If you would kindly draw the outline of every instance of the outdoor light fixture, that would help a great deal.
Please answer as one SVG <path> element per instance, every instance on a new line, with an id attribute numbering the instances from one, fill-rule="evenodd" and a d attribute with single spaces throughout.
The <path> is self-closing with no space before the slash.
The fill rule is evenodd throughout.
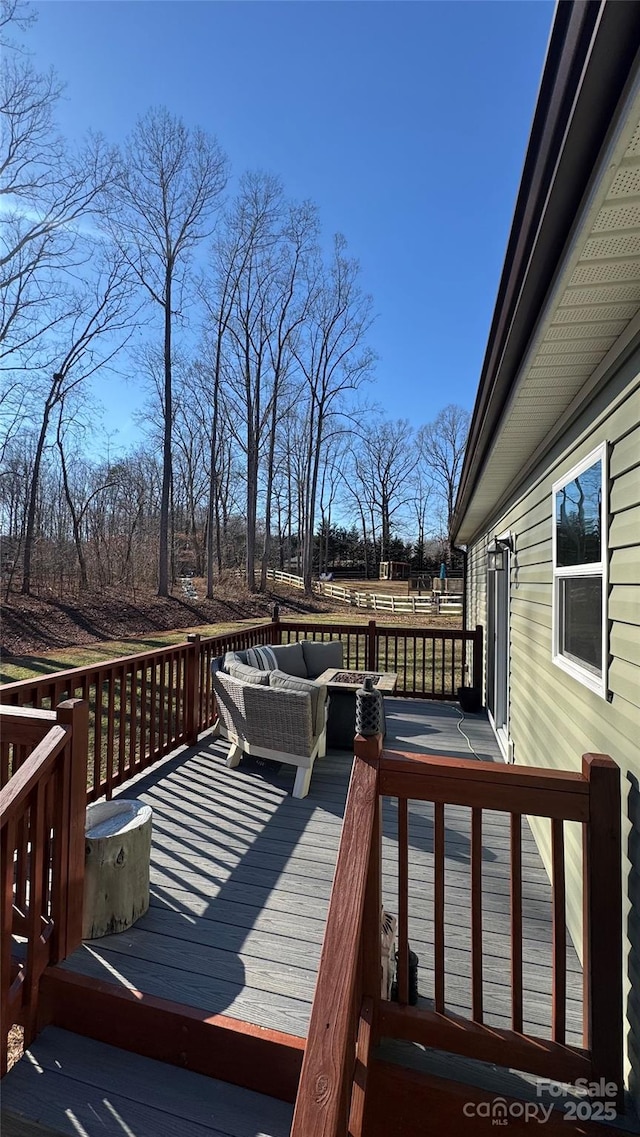
<path id="1" fill-rule="evenodd" d="M 495 538 L 493 544 L 489 549 L 488 554 L 488 567 L 489 571 L 504 571 L 507 561 L 505 553 L 509 551 L 513 551 L 513 542 L 511 536 L 503 538 Z"/>

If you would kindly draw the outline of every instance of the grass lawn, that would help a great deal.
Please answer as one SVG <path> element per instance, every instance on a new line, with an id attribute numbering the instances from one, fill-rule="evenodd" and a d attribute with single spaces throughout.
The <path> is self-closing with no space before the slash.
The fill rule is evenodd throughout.
<path id="1" fill-rule="evenodd" d="M 2 662 L 0 670 L 0 684 L 30 678 L 35 678 L 56 672 L 89 665 L 112 659 L 144 652 L 170 645 L 184 642 L 189 632 L 199 633 L 202 637 L 223 634 L 245 626 L 253 626 L 270 621 L 250 619 L 233 623 L 202 626 L 170 632 L 160 632 L 67 648 L 35 656 L 25 656 Z"/>
<path id="2" fill-rule="evenodd" d="M 168 632 L 162 631 L 114 640 L 106 640 L 91 644 L 65 648 L 32 656 L 14 657 L 0 664 L 0 684 L 43 676 L 76 667 L 80 667 L 184 642 L 189 632 L 197 632 L 203 637 L 225 634 L 243 627 L 249 627 L 271 622 L 267 619 L 254 618 L 234 622 L 205 625 Z M 347 625 L 365 628 L 374 614 L 366 612 L 353 612 L 342 607 L 338 612 L 301 616 L 299 622 L 311 623 L 319 627 L 329 627 L 337 625 Z M 378 613 L 376 623 L 380 626 L 397 626 L 400 634 L 403 625 L 414 627 L 427 626 L 427 622 L 422 618 L 405 617 L 391 621 L 385 618 L 386 614 Z M 433 617 L 428 622 L 429 627 L 452 629 L 459 625 L 459 620 L 451 617 Z M 294 617 L 284 617 L 283 622 L 298 622 Z"/>

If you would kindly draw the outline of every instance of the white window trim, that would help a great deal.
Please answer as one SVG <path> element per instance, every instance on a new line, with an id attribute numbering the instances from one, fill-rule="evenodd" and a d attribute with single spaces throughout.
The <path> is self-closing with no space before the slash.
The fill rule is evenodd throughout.
<path id="1" fill-rule="evenodd" d="M 555 665 L 601 697 L 607 698 L 608 690 L 608 512 L 608 444 L 604 441 L 552 485 L 552 660 Z M 601 464 L 602 487 L 601 498 L 601 561 L 580 566 L 557 567 L 556 493 L 599 460 Z M 560 653 L 559 590 L 560 581 L 564 578 L 597 576 L 602 578 L 602 605 L 601 622 L 602 672 L 601 676 L 594 675 L 588 668 Z"/>

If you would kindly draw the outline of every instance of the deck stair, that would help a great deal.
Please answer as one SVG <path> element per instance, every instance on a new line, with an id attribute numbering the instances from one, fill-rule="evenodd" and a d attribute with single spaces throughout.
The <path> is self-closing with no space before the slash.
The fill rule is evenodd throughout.
<path id="1" fill-rule="evenodd" d="M 216 1137 L 288 1137 L 293 1111 L 289 1103 L 83 1037 L 51 1026 L 42 1033 L 2 1083 L 2 1137 L 29 1137 L 44 1134 L 58 1137 L 124 1137 Z"/>

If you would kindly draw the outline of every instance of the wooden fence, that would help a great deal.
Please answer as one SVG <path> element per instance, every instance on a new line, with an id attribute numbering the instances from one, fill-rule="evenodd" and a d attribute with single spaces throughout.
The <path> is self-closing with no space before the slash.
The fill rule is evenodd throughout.
<path id="1" fill-rule="evenodd" d="M 431 615 L 444 613 L 454 615 L 462 614 L 462 596 L 458 594 L 449 594 L 436 590 L 428 596 L 398 595 L 386 593 L 377 593 L 372 589 L 357 589 L 349 588 L 334 582 L 314 580 L 312 586 L 315 593 L 335 599 L 357 608 L 396 614 Z M 303 579 L 297 575 L 273 569 L 267 569 L 268 578 L 302 589 L 304 585 Z"/>
<path id="2" fill-rule="evenodd" d="M 381 752 L 381 739 L 356 739 L 354 763 L 291 1137 L 360 1137 L 367 1126 L 367 1091 L 372 1047 L 380 1037 L 396 1038 L 559 1081 L 604 1081 L 618 1087 L 617 1105 L 622 1106 L 623 1075 L 620 770 L 607 755 L 584 755 L 581 774 L 479 763 L 474 761 Z M 552 836 L 553 987 L 549 1037 L 534 1036 L 523 1029 L 523 932 L 521 816 L 548 817 Z M 484 1026 L 482 843 L 483 811 L 496 810 L 511 815 L 511 1030 Z M 471 1014 L 468 1018 L 447 1011 L 444 918 L 447 899 L 445 872 L 445 807 L 450 804 L 471 809 Z M 435 975 L 434 1009 L 409 1005 L 409 875 L 408 800 L 433 802 L 434 889 L 432 947 Z M 583 1046 L 568 1046 L 565 1037 L 566 997 L 566 922 L 564 820 L 583 824 L 584 960 Z M 380 998 L 380 794 L 398 799 L 398 1003 Z M 440 1118 L 431 1116 L 430 1124 L 437 1131 Z"/>

